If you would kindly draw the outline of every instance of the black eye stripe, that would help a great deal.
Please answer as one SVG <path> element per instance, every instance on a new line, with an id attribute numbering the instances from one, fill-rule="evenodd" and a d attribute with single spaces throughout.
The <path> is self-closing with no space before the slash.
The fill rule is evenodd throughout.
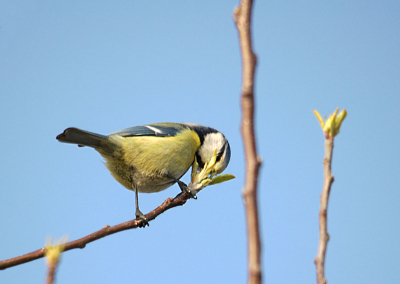
<path id="1" fill-rule="evenodd" d="M 224 153 L 224 151 L 222 151 L 217 154 L 216 162 L 220 161 Z"/>
<path id="2" fill-rule="evenodd" d="M 204 164 L 201 158 L 201 157 L 197 151 L 196 153 L 196 159 L 198 164 L 200 168 L 203 168 L 204 166 Z"/>

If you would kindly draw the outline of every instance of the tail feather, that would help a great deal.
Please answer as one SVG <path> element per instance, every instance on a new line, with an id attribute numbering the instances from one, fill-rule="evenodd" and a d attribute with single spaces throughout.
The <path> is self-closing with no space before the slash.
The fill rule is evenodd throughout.
<path id="1" fill-rule="evenodd" d="M 59 142 L 77 144 L 80 146 L 82 146 L 99 147 L 101 142 L 105 140 L 109 139 L 109 137 L 104 135 L 94 133 L 86 131 L 76 128 L 66 128 L 63 133 L 59 134 L 56 138 Z"/>

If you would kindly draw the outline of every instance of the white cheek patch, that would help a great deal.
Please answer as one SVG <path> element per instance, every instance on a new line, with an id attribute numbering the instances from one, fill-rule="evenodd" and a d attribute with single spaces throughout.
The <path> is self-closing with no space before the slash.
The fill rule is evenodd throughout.
<path id="1" fill-rule="evenodd" d="M 203 162 L 207 162 L 211 159 L 213 154 L 216 149 L 217 153 L 222 150 L 226 142 L 224 136 L 220 133 L 210 133 L 205 136 L 203 144 L 199 150 L 199 155 L 203 158 Z"/>

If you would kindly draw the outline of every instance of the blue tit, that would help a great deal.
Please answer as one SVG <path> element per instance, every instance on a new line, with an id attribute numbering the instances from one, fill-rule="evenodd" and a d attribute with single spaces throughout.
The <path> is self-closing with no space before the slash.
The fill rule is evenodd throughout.
<path id="1" fill-rule="evenodd" d="M 222 133 L 212 128 L 190 123 L 155 123 L 123 129 L 108 135 L 102 135 L 74 128 L 68 128 L 56 137 L 59 142 L 78 144 L 78 146 L 88 146 L 94 148 L 105 160 L 105 165 L 116 180 L 128 189 L 135 191 L 136 211 L 136 217 L 142 219 L 147 225 L 147 220 L 139 209 L 138 200 L 138 191 L 147 193 L 158 192 L 167 188 L 179 181 L 181 177 L 185 174 L 195 161 L 195 157 L 200 169 L 208 162 L 216 150 L 217 160 L 211 173 L 215 175 L 224 171 L 229 162 L 231 153 L 229 143 Z"/>

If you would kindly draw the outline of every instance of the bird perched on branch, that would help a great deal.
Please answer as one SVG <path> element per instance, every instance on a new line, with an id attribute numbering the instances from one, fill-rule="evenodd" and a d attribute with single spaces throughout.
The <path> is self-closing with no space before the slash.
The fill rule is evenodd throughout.
<path id="1" fill-rule="evenodd" d="M 231 153 L 229 143 L 222 133 L 212 128 L 190 123 L 156 123 L 123 129 L 108 135 L 102 135 L 75 128 L 68 128 L 56 137 L 59 142 L 69 143 L 92 147 L 104 157 L 106 166 L 116 180 L 128 189 L 135 191 L 136 209 L 136 217 L 143 220 L 144 224 L 148 224 L 144 214 L 139 210 L 138 199 L 138 192 L 144 192 L 148 193 L 161 191 L 178 182 L 182 190 L 185 190 L 180 179 L 195 161 L 200 171 L 214 157 L 211 171 L 211 175 L 215 175 L 224 171 L 229 162 Z"/>

